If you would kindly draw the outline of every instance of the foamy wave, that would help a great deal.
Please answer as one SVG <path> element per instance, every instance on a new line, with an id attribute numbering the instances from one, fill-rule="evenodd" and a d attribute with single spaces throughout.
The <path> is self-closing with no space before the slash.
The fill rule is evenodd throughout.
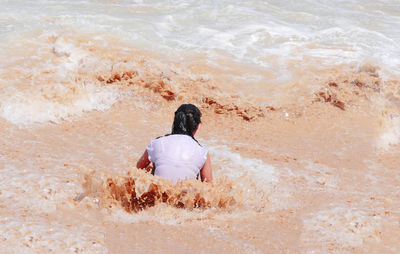
<path id="1" fill-rule="evenodd" d="M 267 200 L 265 193 L 255 185 L 251 178 L 245 177 L 234 180 L 227 177 L 217 177 L 212 184 L 203 183 L 195 179 L 188 179 L 175 184 L 162 178 L 146 173 L 142 170 L 134 169 L 128 170 L 127 173 L 119 176 L 109 175 L 83 168 L 84 177 L 83 186 L 85 192 L 74 200 L 89 204 L 97 203 L 104 212 L 109 220 L 130 223 L 141 221 L 157 221 L 164 224 L 179 224 L 186 221 L 216 219 L 215 218 L 225 219 L 231 216 L 235 217 L 259 212 L 265 208 Z"/>
<path id="2" fill-rule="evenodd" d="M 209 145 L 208 148 L 213 157 L 212 159 L 222 166 L 221 172 L 217 172 L 217 175 L 226 176 L 232 179 L 238 179 L 245 176 L 246 174 L 250 175 L 255 181 L 261 184 L 264 184 L 264 188 L 268 189 L 278 182 L 278 174 L 274 166 L 268 164 L 258 159 L 242 157 L 239 153 L 232 152 L 226 145 Z"/>
<path id="3" fill-rule="evenodd" d="M 188 179 L 174 184 L 167 180 L 145 173 L 143 170 L 131 169 L 126 176 L 120 176 L 114 177 L 94 172 L 85 175 L 85 181 L 83 185 L 86 191 L 86 195 L 93 195 L 101 201 L 105 207 L 111 207 L 117 203 L 124 208 L 126 212 L 138 212 L 160 204 L 165 204 L 173 207 L 186 209 L 190 210 L 195 209 L 205 209 L 216 208 L 223 209 L 235 206 L 240 205 L 241 190 L 236 189 L 234 190 L 231 183 L 226 179 L 218 179 L 212 184 L 206 184 L 194 179 Z"/>
<path id="4" fill-rule="evenodd" d="M 15 214 L 12 217 L 0 216 L 0 233 L 1 237 L 0 246 L 3 253 L 48 253 L 52 252 L 59 253 L 108 253 L 104 241 L 104 234 L 99 227 L 95 227 L 84 223 L 76 224 L 73 226 L 56 221 L 49 222 L 49 218 L 42 218 L 35 216 L 24 218 L 21 216 L 17 220 Z M 71 234 L 72 230 L 75 233 Z"/>
<path id="5" fill-rule="evenodd" d="M 8 52 L 9 56 L 6 62 L 6 67 L 0 73 L 0 81 L 3 85 L 0 91 L 0 116 L 17 125 L 23 125 L 50 121 L 57 122 L 75 115 L 80 115 L 84 112 L 94 110 L 104 111 L 121 98 L 121 92 L 114 86 L 101 85 L 97 80 L 91 78 L 92 74 L 112 67 L 106 60 L 101 61 L 100 56 L 93 53 L 93 42 L 83 39 L 79 40 L 66 35 L 61 36 L 49 33 L 41 35 L 36 43 L 22 39 L 16 44 L 17 48 L 30 48 L 26 52 L 16 51 Z"/>
<path id="6" fill-rule="evenodd" d="M 327 247 L 327 244 L 337 243 L 339 248 L 355 247 L 360 246 L 366 241 L 372 239 L 378 242 L 381 240 L 380 232 L 382 217 L 378 215 L 369 213 L 362 210 L 350 209 L 338 207 L 332 209 L 320 211 L 311 218 L 303 221 L 306 232 L 302 234 L 302 238 L 311 248 L 313 247 L 320 250 L 321 246 Z"/>
<path id="7" fill-rule="evenodd" d="M 74 88 L 66 88 L 61 85 L 54 85 L 49 92 L 41 93 L 37 91 L 27 92 L 16 92 L 9 96 L 5 96 L 1 103 L 0 116 L 4 118 L 8 121 L 18 125 L 24 125 L 34 123 L 40 123 L 50 121 L 57 122 L 75 115 L 82 115 L 85 111 L 98 110 L 103 111 L 111 107 L 121 96 L 120 92 L 115 88 L 109 87 L 100 87 L 90 83 L 77 86 Z"/>
<path id="8" fill-rule="evenodd" d="M 60 204 L 65 204 L 71 201 L 76 192 L 82 191 L 81 186 L 75 182 L 76 175 L 69 170 L 63 169 L 62 178 L 58 175 L 57 170 L 48 170 L 20 169 L 12 166 L 8 166 L 2 169 L 2 173 L 0 176 L 0 200 L 15 211 L 27 209 L 34 209 L 37 213 L 54 212 Z"/>
<path id="9" fill-rule="evenodd" d="M 82 215 L 78 209 L 68 210 L 74 206 L 73 198 L 77 192 L 82 192 L 82 186 L 78 183 L 75 171 L 64 168 L 60 171 L 56 168 L 51 169 L 37 169 L 32 165 L 27 170 L 8 165 L 1 169 L 0 180 L 0 202 L 2 206 L 0 216 L 0 247 L 3 253 L 47 253 L 51 252 L 60 253 L 105 253 L 104 236 L 102 225 L 87 222 L 91 219 Z M 68 216 L 62 216 L 64 212 Z M 84 214 L 88 213 L 85 209 Z"/>
<path id="10" fill-rule="evenodd" d="M 392 115 L 387 117 L 386 117 L 384 121 L 383 122 L 383 131 L 378 141 L 378 147 L 382 148 L 386 150 L 387 149 L 391 146 L 396 145 L 400 143 L 400 116 Z"/>
<path id="11" fill-rule="evenodd" d="M 247 158 L 238 153 L 234 152 L 225 145 L 219 145 L 210 144 L 207 147 L 212 157 L 211 161 L 220 167 L 214 170 L 216 178 L 221 178 L 226 177 L 235 183 L 232 188 L 243 191 L 243 197 L 246 201 L 246 205 L 257 211 L 265 208 L 267 202 L 273 202 L 274 194 L 274 190 L 279 182 L 279 174 L 274 166 L 264 162 L 262 160 L 254 158 Z"/>

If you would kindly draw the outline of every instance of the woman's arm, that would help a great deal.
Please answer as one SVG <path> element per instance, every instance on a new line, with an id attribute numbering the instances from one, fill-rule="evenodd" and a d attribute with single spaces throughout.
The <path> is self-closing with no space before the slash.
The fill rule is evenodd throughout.
<path id="1" fill-rule="evenodd" d="M 146 149 L 145 151 L 141 157 L 138 161 L 136 165 L 137 168 L 140 169 L 146 169 L 150 163 L 149 159 L 148 158 L 148 153 Z"/>
<path id="2" fill-rule="evenodd" d="M 203 167 L 200 171 L 201 181 L 205 181 L 209 183 L 213 182 L 212 181 L 212 171 L 210 158 L 209 154 L 207 154 L 207 158 L 205 163 L 204 163 Z"/>

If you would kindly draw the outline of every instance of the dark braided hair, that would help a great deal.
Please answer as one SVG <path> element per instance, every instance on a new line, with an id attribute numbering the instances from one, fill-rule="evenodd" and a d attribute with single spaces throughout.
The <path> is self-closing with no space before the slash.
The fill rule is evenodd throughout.
<path id="1" fill-rule="evenodd" d="M 175 115 L 171 134 L 182 134 L 187 135 L 191 137 L 198 143 L 196 139 L 194 138 L 193 133 L 201 122 L 201 112 L 195 105 L 191 104 L 183 104 L 175 111 Z"/>

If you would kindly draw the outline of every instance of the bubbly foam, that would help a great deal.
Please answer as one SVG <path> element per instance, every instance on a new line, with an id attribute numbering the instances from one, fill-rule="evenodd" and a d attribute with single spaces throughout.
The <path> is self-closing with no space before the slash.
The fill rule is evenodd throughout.
<path id="1" fill-rule="evenodd" d="M 276 80 L 280 80 L 287 76 L 296 77 L 295 72 L 299 70 L 295 65 L 313 63 L 306 68 L 319 70 L 334 65 L 371 61 L 383 66 L 382 71 L 388 74 L 398 73 L 399 65 L 399 32 L 392 28 L 398 23 L 396 14 L 387 6 L 398 6 L 394 0 L 384 4 L 374 1 L 360 1 L 339 5 L 329 2 L 314 1 L 292 5 L 275 2 L 267 2 L 255 0 L 241 3 L 231 0 L 227 0 L 222 3 L 199 3 L 195 1 L 172 3 L 148 2 L 115 2 L 106 4 L 90 1 L 83 1 L 85 7 L 75 1 L 64 3 L 61 9 L 56 1 L 40 1 L 14 4 L 4 3 L 0 5 L 6 25 L 3 34 L 12 29 L 18 33 L 25 32 L 26 27 L 41 30 L 61 30 L 67 27 L 79 28 L 81 32 L 95 31 L 100 34 L 111 33 L 136 47 L 154 50 L 160 53 L 168 51 L 167 55 L 184 54 L 206 54 L 214 65 L 222 67 L 218 62 L 225 59 L 270 69 L 277 73 Z M 51 7 L 51 12 L 41 7 L 45 5 Z"/>
<path id="2" fill-rule="evenodd" d="M 139 2 L 132 3 L 116 2 L 110 5 L 86 1 L 85 8 L 73 0 L 59 8 L 58 3 L 53 1 L 44 3 L 54 11 L 50 13 L 42 8 L 41 1 L 20 4 L 0 4 L 5 24 L 16 32 L 1 39 L 2 49 L 0 83 L 2 87 L 0 94 L 1 101 L 0 116 L 18 125 L 50 121 L 56 122 L 92 110 L 106 110 L 122 97 L 119 91 L 99 84 L 98 80 L 88 76 L 122 69 L 104 50 L 113 47 L 122 54 L 127 54 L 126 47 L 148 50 L 172 59 L 175 63 L 185 58 L 185 64 L 197 64 L 198 58 L 206 56 L 207 64 L 228 72 L 233 80 L 260 80 L 260 73 L 270 73 L 262 77 L 275 84 L 284 84 L 302 78 L 306 72 L 307 76 L 320 75 L 321 71 L 343 64 L 355 67 L 368 61 L 381 68 L 373 75 L 393 76 L 399 68 L 399 56 L 398 34 L 390 29 L 395 20 L 389 9 L 367 0 L 354 5 L 337 6 L 330 3 L 313 2 L 297 5 L 294 11 L 291 6 L 275 3 L 267 3 L 256 1 L 241 3 L 227 1 L 223 4 L 201 3 L 162 4 L 155 2 L 151 4 Z M 231 62 L 235 62 L 242 67 L 250 66 L 257 71 L 243 75 L 232 69 L 238 68 Z M 381 11 L 372 13 L 358 9 L 358 5 Z M 174 71 L 168 67 L 163 72 Z M 373 27 L 372 23 L 382 25 Z M 332 12 L 326 13 L 326 8 Z"/>
<path id="3" fill-rule="evenodd" d="M 135 213 L 155 207 L 160 206 L 165 208 L 165 205 L 175 208 L 189 210 L 206 210 L 210 209 L 214 210 L 229 211 L 233 209 L 240 208 L 244 206 L 251 210 L 259 206 L 264 201 L 258 199 L 255 189 L 242 189 L 243 186 L 238 187 L 237 183 L 227 178 L 218 178 L 211 184 L 206 184 L 194 179 L 188 179 L 174 184 L 167 180 L 146 173 L 142 170 L 132 169 L 124 176 L 108 176 L 99 172 L 92 172 L 85 175 L 85 180 L 83 184 L 85 191 L 85 196 L 92 196 L 96 198 L 101 202 L 103 207 L 110 208 L 116 205 L 122 207 L 127 213 Z"/>
<path id="4" fill-rule="evenodd" d="M 96 226 L 92 226 L 87 222 L 88 218 L 80 216 L 75 220 L 67 219 L 61 216 L 53 215 L 62 213 L 62 209 L 68 209 L 75 206 L 72 199 L 77 193 L 82 192 L 82 187 L 78 181 L 75 172 L 65 169 L 62 170 L 63 174 L 57 169 L 48 170 L 34 169 L 25 169 L 17 168 L 11 165 L 6 165 L 2 170 L 0 177 L 0 202 L 6 205 L 8 209 L 0 214 L 0 236 L 2 251 L 5 253 L 14 253 L 18 252 L 31 253 L 33 250 L 43 252 L 62 252 L 105 253 L 104 244 L 104 235 L 101 228 Z M 55 216 L 52 219 L 48 216 Z M 71 231 L 76 232 L 71 235 Z"/>
<path id="5" fill-rule="evenodd" d="M 105 88 L 100 87 L 94 84 L 86 84 L 78 85 L 72 90 L 59 84 L 49 88 L 51 90 L 44 93 L 37 94 L 34 90 L 32 94 L 28 92 L 16 92 L 2 100 L 1 107 L 0 116 L 13 123 L 19 125 L 47 122 L 49 121 L 58 122 L 63 119 L 70 119 L 71 116 L 80 115 L 85 112 L 93 110 L 103 111 L 111 107 L 121 96 L 119 92 L 114 88 L 109 87 Z M 73 97 L 73 101 L 66 101 L 65 98 Z"/>
<path id="6" fill-rule="evenodd" d="M 0 217 L 0 222 L 2 226 L 0 227 L 1 241 L 7 243 L 1 245 L 3 253 L 32 253 L 32 251 L 45 253 L 52 252 L 63 253 L 61 252 L 80 253 L 108 253 L 104 243 L 104 233 L 96 227 L 82 223 L 72 226 L 54 221 L 49 224 L 48 219 L 38 217 L 25 219 L 20 215 L 16 221 L 15 216 L 5 217 Z M 70 234 L 72 230 L 74 233 Z"/>
<path id="7" fill-rule="evenodd" d="M 391 146 L 396 145 L 400 143 L 400 116 L 392 115 L 386 117 L 383 123 L 383 131 L 378 141 L 378 145 L 380 148 L 387 149 Z"/>
<path id="8" fill-rule="evenodd" d="M 337 207 L 327 210 L 323 210 L 314 215 L 311 219 L 304 220 L 304 224 L 306 232 L 302 237 L 305 242 L 312 248 L 320 249 L 320 246 L 325 246 L 328 248 L 329 244 L 335 243 L 341 248 L 355 247 L 363 245 L 367 241 L 371 241 L 379 242 L 381 239 L 380 232 L 382 217 L 378 215 L 362 210 L 361 210 Z"/>
<path id="9" fill-rule="evenodd" d="M 66 36 L 55 37 L 51 34 L 45 35 L 33 45 L 29 40 L 20 41 L 18 47 L 22 48 L 29 47 L 31 55 L 26 57 L 21 66 L 21 57 L 18 52 L 9 52 L 8 66 L 0 72 L 0 81 L 3 86 L 0 90 L 1 105 L 0 110 L 0 116 L 17 125 L 23 125 L 50 121 L 57 122 L 75 115 L 80 115 L 84 112 L 94 110 L 104 111 L 109 108 L 122 97 L 122 93 L 112 86 L 103 86 L 95 81 L 84 77 L 91 71 L 98 71 L 104 66 L 104 61 L 100 61 L 99 56 L 94 54 L 90 50 L 90 41 L 81 42 L 72 40 Z"/>
<path id="10" fill-rule="evenodd" d="M 58 207 L 69 207 L 71 200 L 77 193 L 82 192 L 82 186 L 78 181 L 76 172 L 70 170 L 62 169 L 63 175 L 60 175 L 58 169 L 50 169 L 46 170 L 36 169 L 25 169 L 17 168 L 11 165 L 6 165 L 6 167 L 2 169 L 2 173 L 0 177 L 0 182 L 1 192 L 0 199 L 11 209 L 16 212 L 21 212 L 25 210 L 32 210 L 39 214 L 51 213 L 56 211 Z"/>
<path id="11" fill-rule="evenodd" d="M 216 172 L 217 176 L 226 176 L 232 179 L 238 179 L 246 175 L 250 175 L 254 180 L 262 185 L 267 189 L 278 182 L 278 174 L 274 166 L 268 164 L 258 159 L 251 158 L 247 158 L 243 157 L 238 153 L 233 152 L 228 146 L 224 145 L 210 145 L 206 148 L 208 148 L 213 157 L 213 161 L 215 161 L 221 168 Z"/>

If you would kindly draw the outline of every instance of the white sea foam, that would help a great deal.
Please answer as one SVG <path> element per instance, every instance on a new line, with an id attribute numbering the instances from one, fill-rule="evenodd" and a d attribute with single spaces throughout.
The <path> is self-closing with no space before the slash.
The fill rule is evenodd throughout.
<path id="1" fill-rule="evenodd" d="M 391 146 L 396 145 L 400 143 L 400 116 L 392 114 L 393 115 L 386 116 L 383 121 L 383 130 L 379 138 L 377 143 L 379 148 L 381 148 L 385 150 L 389 149 Z"/>
<path id="2" fill-rule="evenodd" d="M 266 188 L 270 187 L 278 182 L 278 173 L 274 166 L 268 164 L 258 159 L 252 158 L 247 158 L 242 156 L 238 153 L 233 152 L 227 146 L 223 145 L 209 145 L 207 147 L 212 155 L 213 161 L 215 161 L 220 167 L 216 174 L 220 176 L 226 176 L 233 179 L 237 179 L 246 175 L 250 175 L 254 180 L 261 184 L 265 184 Z"/>
<path id="3" fill-rule="evenodd" d="M 122 93 L 114 86 L 102 86 L 97 81 L 81 79 L 83 74 L 100 72 L 104 69 L 109 70 L 111 64 L 106 61 L 100 61 L 98 57 L 88 50 L 91 41 L 81 43 L 51 32 L 46 32 L 41 35 L 39 40 L 33 44 L 30 40 L 19 40 L 15 48 L 22 50 L 28 47 L 32 55 L 21 56 L 18 52 L 14 55 L 9 51 L 9 58 L 3 61 L 4 68 L 0 70 L 0 75 L 5 78 L 0 79 L 0 116 L 13 123 L 21 126 L 33 123 L 40 123 L 50 121 L 57 122 L 63 119 L 68 119 L 72 116 L 79 115 L 86 111 L 97 110 L 103 111 L 109 108 L 122 97 Z M 53 44 L 48 42 L 52 38 L 56 38 Z M 18 63 L 24 58 L 23 65 Z"/>
<path id="4" fill-rule="evenodd" d="M 78 90 L 78 94 L 74 95 L 75 99 L 71 102 L 64 103 L 50 100 L 43 97 L 42 94 L 31 94 L 28 92 L 16 92 L 1 101 L 0 116 L 13 123 L 19 125 L 24 125 L 34 123 L 38 123 L 50 121 L 57 122 L 63 119 L 67 119 L 74 115 L 82 115 L 83 112 L 94 110 L 98 110 L 103 111 L 107 109 L 118 100 L 121 96 L 117 90 L 110 87 L 102 88 L 90 83 L 77 86 Z M 57 96 L 62 97 L 66 88 L 61 85 L 53 87 L 57 94 L 60 90 L 61 92 Z"/>
<path id="5" fill-rule="evenodd" d="M 125 41 L 129 41 L 135 47 L 142 47 L 161 53 L 197 53 L 215 56 L 214 63 L 218 64 L 218 58 L 229 56 L 232 60 L 258 65 L 276 70 L 288 69 L 287 64 L 295 60 L 320 63 L 324 67 L 344 63 L 358 63 L 365 60 L 373 61 L 378 65 L 382 65 L 382 71 L 399 74 L 400 54 L 399 46 L 400 32 L 396 27 L 398 20 L 396 10 L 400 9 L 397 1 L 378 2 L 374 1 L 357 1 L 336 3 L 327 1 L 312 1 L 287 4 L 279 1 L 264 1 L 256 0 L 241 2 L 226 0 L 216 2 L 176 1 L 168 3 L 161 1 L 118 1 L 114 2 L 82 1 L 70 1 L 61 5 L 58 1 L 43 0 L 10 4 L 9 2 L 0 3 L 0 13 L 4 20 L 4 34 L 12 30 L 18 34 L 30 30 L 62 31 L 66 28 L 74 28 L 84 33 L 90 31 L 112 34 Z M 274 60 L 266 60 L 272 56 Z"/>
<path id="6" fill-rule="evenodd" d="M 45 170 L 31 168 L 28 170 L 17 168 L 11 165 L 6 165 L 1 169 L 0 180 L 0 202 L 6 205 L 8 209 L 0 214 L 0 247 L 3 253 L 28 253 L 37 252 L 48 253 L 46 252 L 69 253 L 77 252 L 84 253 L 105 253 L 104 238 L 104 234 L 101 230 L 101 226 L 97 227 L 86 223 L 86 218 L 78 217 L 75 222 L 73 218 L 66 220 L 61 216 L 50 219 L 48 218 L 49 214 L 61 213 L 59 209 L 67 209 L 73 206 L 72 199 L 77 193 L 82 192 L 82 186 L 77 180 L 77 173 L 63 168 L 62 173 L 57 169 L 43 171 Z"/>
<path id="7" fill-rule="evenodd" d="M 0 216 L 0 236 L 2 253 L 33 253 L 37 252 L 46 253 L 52 252 L 59 253 L 108 253 L 104 243 L 104 232 L 101 232 L 101 229 L 82 223 L 71 226 L 66 223 L 62 223 L 55 221 L 50 221 L 46 218 L 42 218 L 38 216 L 26 218 L 19 216 L 17 220 L 15 215 L 11 217 Z"/>
<path id="8" fill-rule="evenodd" d="M 64 169 L 63 170 L 63 174 L 59 174 L 59 171 L 54 170 L 47 172 L 37 169 L 38 170 L 32 169 L 27 170 L 16 168 L 11 165 L 6 165 L 6 167 L 2 169 L 2 173 L 0 176 L 0 181 L 1 193 L 0 198 L 7 206 L 15 211 L 26 209 L 33 209 L 39 213 L 54 212 L 56 209 L 57 204 L 60 205 L 69 201 L 78 193 L 83 191 L 81 185 L 77 180 L 77 175 Z"/>
<path id="9" fill-rule="evenodd" d="M 319 211 L 310 218 L 303 220 L 305 231 L 302 235 L 302 239 L 309 247 L 309 249 L 315 248 L 321 251 L 321 246 L 329 247 L 328 243 L 337 243 L 339 248 L 355 247 L 360 246 L 367 241 L 371 241 L 379 242 L 381 239 L 379 232 L 381 228 L 382 217 L 367 211 L 340 207 L 336 207 L 331 209 Z"/>
<path id="10" fill-rule="evenodd" d="M 276 1 L 265 2 L 256 0 L 244 2 L 228 0 L 216 2 L 207 2 L 187 1 L 166 3 L 162 1 L 111 2 L 85 1 L 71 1 L 67 3 L 50 0 L 6 2 L 0 3 L 0 53 L 6 53 L 17 48 L 21 51 L 27 49 L 27 55 L 20 55 L 15 61 L 36 59 L 41 65 L 32 66 L 26 61 L 18 67 L 18 71 L 33 74 L 52 71 L 52 80 L 42 80 L 34 82 L 37 77 L 33 75 L 31 89 L 23 91 L 17 89 L 11 92 L 10 84 L 0 78 L 1 86 L 7 92 L 0 95 L 1 103 L 0 115 L 10 121 L 19 125 L 33 122 L 56 121 L 90 110 L 105 110 L 119 99 L 119 93 L 110 88 L 99 87 L 98 84 L 77 82 L 75 98 L 68 103 L 60 103 L 43 99 L 43 94 L 38 90 L 48 86 L 60 97 L 71 96 L 56 80 L 63 79 L 73 80 L 83 72 L 96 73 L 99 68 L 110 68 L 105 59 L 100 60 L 77 40 L 68 40 L 64 35 L 72 31 L 78 36 L 93 37 L 90 42 L 104 46 L 113 45 L 115 38 L 134 48 L 150 50 L 160 55 L 182 56 L 189 55 L 207 55 L 208 63 L 223 68 L 230 68 L 221 64 L 221 58 L 228 61 L 234 61 L 272 71 L 274 75 L 274 82 L 285 83 L 295 78 L 298 71 L 301 73 L 328 68 L 342 63 L 358 65 L 362 62 L 371 62 L 380 67 L 380 74 L 386 77 L 399 74 L 400 64 L 400 31 L 393 29 L 398 22 L 396 14 L 393 10 L 400 7 L 396 1 L 381 3 L 373 1 L 359 1 L 337 4 L 328 2 L 312 1 L 305 3 L 287 4 Z M 12 60 L 5 58 L 6 54 L 0 54 L 0 70 L 7 71 Z M 39 51 L 32 54 L 28 45 L 23 45 L 24 40 L 32 41 Z M 58 57 L 57 61 L 49 60 L 45 53 L 50 50 Z M 58 39 L 53 43 L 43 43 L 42 39 L 52 36 Z M 249 80 L 259 78 L 257 73 L 253 75 Z"/>

